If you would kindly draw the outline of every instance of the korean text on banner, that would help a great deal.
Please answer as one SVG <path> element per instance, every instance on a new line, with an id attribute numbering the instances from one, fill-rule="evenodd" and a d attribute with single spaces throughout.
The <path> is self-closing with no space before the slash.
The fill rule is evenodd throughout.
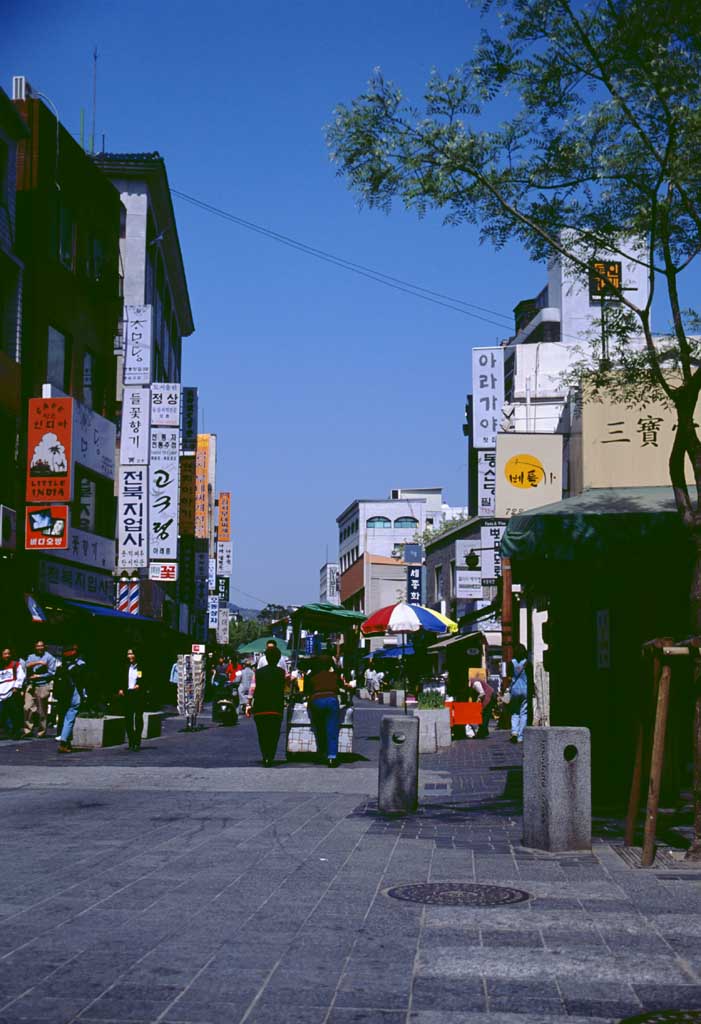
<path id="1" fill-rule="evenodd" d="M 26 506 L 25 538 L 25 550 L 67 549 L 68 545 L 68 506 L 64 505 Z"/>
<path id="2" fill-rule="evenodd" d="M 208 434 L 200 434 L 198 437 L 196 459 L 195 498 L 195 537 L 204 539 L 208 537 L 208 487 L 210 452 L 210 439 Z"/>
<path id="3" fill-rule="evenodd" d="M 220 492 L 218 500 L 218 508 L 219 512 L 218 519 L 218 529 L 217 536 L 219 541 L 226 542 L 231 541 L 231 492 Z"/>
<path id="4" fill-rule="evenodd" d="M 149 565 L 149 579 L 164 582 L 173 582 L 177 581 L 178 575 L 178 564 L 173 562 L 151 562 Z"/>
<path id="5" fill-rule="evenodd" d="M 194 387 L 183 387 L 182 392 L 182 449 L 184 453 L 195 453 L 197 449 L 198 398 L 198 389 Z"/>
<path id="6" fill-rule="evenodd" d="M 150 394 L 148 388 L 138 386 L 131 386 L 123 388 L 123 396 L 121 430 L 120 465 L 148 465 L 149 455 Z"/>
<path id="7" fill-rule="evenodd" d="M 498 346 L 488 348 L 473 348 L 472 354 L 473 414 L 473 426 L 474 430 L 473 447 L 477 449 L 495 449 L 504 399 L 504 350 Z"/>
<path id="8" fill-rule="evenodd" d="M 500 548 L 501 542 L 506 526 L 506 520 L 485 520 L 480 529 L 481 567 L 481 581 L 483 585 L 495 585 L 502 574 Z"/>
<path id="9" fill-rule="evenodd" d="M 456 568 L 455 578 L 456 592 L 457 599 L 470 599 L 474 600 L 483 598 L 483 589 L 480 570 L 471 570 L 464 568 Z"/>
<path id="10" fill-rule="evenodd" d="M 231 576 L 233 565 L 232 542 L 217 542 L 217 549 L 216 573 L 221 576 Z"/>
<path id="11" fill-rule="evenodd" d="M 68 501 L 72 500 L 72 448 L 73 426 L 73 400 L 69 398 L 29 399 L 28 416 L 28 432 L 26 498 L 27 502 Z"/>
<path id="12" fill-rule="evenodd" d="M 216 639 L 218 643 L 223 644 L 228 643 L 229 639 L 229 608 L 219 606 L 216 630 Z"/>
<path id="13" fill-rule="evenodd" d="M 125 332 L 124 369 L 124 385 L 142 385 L 149 384 L 151 380 L 152 336 L 152 307 L 148 305 L 141 306 L 125 305 Z"/>
<path id="14" fill-rule="evenodd" d="M 118 551 L 117 568 L 122 569 L 132 569 L 146 567 L 148 562 L 147 514 L 148 510 L 148 469 L 144 466 L 127 467 L 120 465 L 118 491 Z"/>
<path id="15" fill-rule="evenodd" d="M 208 628 L 216 630 L 218 621 L 219 605 L 219 598 L 215 594 L 208 597 Z"/>
<path id="16" fill-rule="evenodd" d="M 216 564 L 217 566 L 216 559 L 208 559 L 208 589 L 211 594 L 217 591 L 216 582 L 217 571 Z"/>
<path id="17" fill-rule="evenodd" d="M 149 529 L 149 560 L 177 560 L 178 521 L 179 428 L 152 428 L 150 435 Z"/>
<path id="18" fill-rule="evenodd" d="M 115 471 L 116 428 L 113 423 L 78 401 L 74 400 L 73 445 L 73 457 L 74 461 L 100 475 L 114 480 Z"/>
<path id="19" fill-rule="evenodd" d="M 230 597 L 230 578 L 228 577 L 217 576 L 217 592 L 220 602 L 220 607 L 224 604 L 228 604 Z"/>
<path id="20" fill-rule="evenodd" d="M 477 467 L 478 493 L 477 516 L 494 516 L 496 511 L 496 450 L 482 450 L 477 453 L 478 462 Z"/>
<path id="21" fill-rule="evenodd" d="M 180 532 L 182 536 L 194 537 L 195 525 L 195 478 L 196 468 L 194 455 L 181 456 L 180 463 Z"/>
<path id="22" fill-rule="evenodd" d="M 562 497 L 562 444 L 563 438 L 561 434 L 523 434 L 500 434 L 497 441 L 496 490 L 496 501 L 497 515 L 502 518 L 509 518 L 523 512 L 560 501 Z"/>
<path id="23" fill-rule="evenodd" d="M 181 385 L 176 383 L 152 383 L 150 388 L 151 394 L 151 427 L 167 426 L 180 427 L 180 411 Z"/>
<path id="24" fill-rule="evenodd" d="M 422 574 L 422 566 L 409 566 L 407 569 L 407 602 L 413 604 L 423 604 Z"/>

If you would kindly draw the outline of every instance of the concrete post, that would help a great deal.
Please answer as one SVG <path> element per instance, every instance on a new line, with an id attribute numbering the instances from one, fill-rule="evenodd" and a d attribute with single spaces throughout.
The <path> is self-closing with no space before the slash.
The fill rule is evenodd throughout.
<path id="1" fill-rule="evenodd" d="M 410 716 L 382 716 L 380 727 L 380 748 L 378 790 L 378 807 L 382 813 L 413 813 L 418 807 L 418 751 L 419 723 L 418 719 Z"/>
<path id="2" fill-rule="evenodd" d="M 531 727 L 524 730 L 523 841 L 525 846 L 552 852 L 559 852 L 591 849 L 591 758 L 589 729 L 573 727 Z"/>

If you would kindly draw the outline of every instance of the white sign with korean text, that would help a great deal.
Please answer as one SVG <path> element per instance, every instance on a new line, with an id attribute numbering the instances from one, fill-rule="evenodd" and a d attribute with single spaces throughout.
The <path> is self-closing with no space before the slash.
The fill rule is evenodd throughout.
<path id="1" fill-rule="evenodd" d="M 208 588 L 209 592 L 215 592 L 217 589 L 216 577 L 217 577 L 217 559 L 208 559 Z"/>
<path id="2" fill-rule="evenodd" d="M 494 516 L 496 511 L 496 450 L 482 450 L 477 453 L 478 466 L 477 476 L 478 480 L 478 493 L 477 516 Z"/>
<path id="3" fill-rule="evenodd" d="M 219 599 L 217 595 L 210 595 L 208 599 L 208 628 L 216 630 L 218 622 L 219 606 Z"/>
<path id="4" fill-rule="evenodd" d="M 132 569 L 146 567 L 148 563 L 148 532 L 147 528 L 148 504 L 148 469 L 144 466 L 120 466 L 118 488 L 118 547 L 117 568 L 122 569 Z"/>
<path id="5" fill-rule="evenodd" d="M 483 597 L 483 589 L 480 570 L 471 570 L 463 568 L 458 568 L 456 564 L 455 581 L 456 579 L 456 598 L 461 599 L 478 599 Z"/>
<path id="6" fill-rule="evenodd" d="M 504 349 L 499 347 L 472 349 L 473 428 L 473 447 L 479 449 L 495 449 L 504 400 Z"/>
<path id="7" fill-rule="evenodd" d="M 232 572 L 233 562 L 232 542 L 217 542 L 216 574 L 222 576 L 230 576 Z"/>
<path id="8" fill-rule="evenodd" d="M 480 529 L 481 581 L 483 585 L 495 585 L 498 579 L 502 576 L 500 547 L 502 538 L 506 528 L 506 522 L 497 520 L 492 520 L 483 524 Z"/>
<path id="9" fill-rule="evenodd" d="M 149 560 L 177 561 L 179 497 L 178 491 L 179 477 L 179 428 L 155 428 L 151 427 L 149 499 Z"/>
<path id="10" fill-rule="evenodd" d="M 216 639 L 218 643 L 223 644 L 228 643 L 229 639 L 229 608 L 219 606 L 216 630 Z"/>
<path id="11" fill-rule="evenodd" d="M 152 305 L 136 306 L 127 304 L 124 309 L 125 313 L 124 377 L 123 381 L 124 385 L 139 385 L 150 384 L 151 378 L 152 334 Z"/>
<path id="12" fill-rule="evenodd" d="M 178 566 L 176 562 L 151 562 L 149 565 L 149 579 L 164 582 L 173 582 L 177 581 L 178 575 Z"/>
<path id="13" fill-rule="evenodd" d="M 148 389 L 140 386 L 130 386 L 123 389 L 121 428 L 120 465 L 147 465 L 149 460 L 149 441 L 150 395 Z"/>
<path id="14" fill-rule="evenodd" d="M 68 548 L 60 550 L 56 550 L 52 552 L 55 557 L 89 566 L 96 569 L 101 569 L 112 573 L 115 566 L 115 558 L 116 544 L 114 539 L 105 537 L 71 526 L 68 539 Z"/>
<path id="15" fill-rule="evenodd" d="M 562 463 L 563 439 L 561 434 L 539 434 L 514 433 L 499 435 L 497 441 L 496 479 L 496 503 L 497 515 L 501 518 L 509 518 L 527 511 L 560 501 L 562 497 Z"/>
<path id="16" fill-rule="evenodd" d="M 73 398 L 73 444 L 72 452 L 74 461 L 100 475 L 114 480 L 115 472 L 116 428 L 113 423 Z"/>
<path id="17" fill-rule="evenodd" d="M 151 427 L 167 426 L 180 427 L 180 411 L 181 385 L 177 383 L 152 383 L 150 388 L 151 394 Z"/>

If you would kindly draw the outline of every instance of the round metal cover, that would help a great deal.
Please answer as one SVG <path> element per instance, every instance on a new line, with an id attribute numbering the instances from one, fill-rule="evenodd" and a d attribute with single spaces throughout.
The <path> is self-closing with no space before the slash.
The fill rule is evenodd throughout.
<path id="1" fill-rule="evenodd" d="M 398 886 L 389 889 L 386 894 L 393 898 L 424 904 L 442 906 L 469 906 L 478 907 L 501 906 L 508 904 L 517 903 L 530 899 L 530 894 L 524 891 L 512 888 L 485 884 L 458 882 L 442 882 L 440 883 L 422 883 Z"/>
<path id="2" fill-rule="evenodd" d="M 653 1011 L 634 1016 L 621 1021 L 620 1024 L 701 1024 L 701 1009 L 677 1010 L 669 1010 Z"/>

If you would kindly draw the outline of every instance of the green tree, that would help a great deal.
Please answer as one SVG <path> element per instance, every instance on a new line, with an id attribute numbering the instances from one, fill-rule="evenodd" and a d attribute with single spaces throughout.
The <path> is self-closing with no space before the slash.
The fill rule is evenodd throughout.
<path id="1" fill-rule="evenodd" d="M 229 628 L 229 638 L 231 646 L 237 649 L 242 646 L 255 640 L 267 634 L 269 630 L 269 623 L 256 619 L 251 620 L 231 621 Z"/>
<path id="2" fill-rule="evenodd" d="M 602 326 L 607 358 L 589 358 L 577 368 L 587 396 L 608 391 L 632 403 L 639 395 L 664 399 L 676 414 L 675 438 L 668 463 L 677 506 L 695 551 L 688 626 L 701 636 L 701 443 L 694 415 L 701 388 L 701 347 L 693 332 L 700 318 L 684 308 L 681 295 L 684 276 L 697 271 L 701 242 L 701 175 L 697 166 L 701 143 L 701 7 L 696 0 L 489 0 L 481 7 L 499 29 L 484 32 L 472 58 L 453 74 L 430 77 L 421 107 L 409 104 L 398 87 L 375 71 L 365 94 L 338 108 L 327 135 L 333 158 L 361 201 L 387 210 L 395 198 L 420 214 L 431 208 L 444 211 L 447 224 L 477 223 L 482 239 L 498 247 L 515 238 L 536 261 L 557 256 L 584 279 L 599 254 L 618 254 L 645 267 L 650 296 L 643 304 L 617 286 L 609 291 L 619 302 Z M 670 335 L 662 339 L 652 334 L 652 304 L 661 298 L 671 311 Z M 695 724 L 697 748 L 701 748 L 701 701 L 698 697 Z M 687 487 L 684 468 L 691 464 L 696 487 Z M 701 794 L 697 799 L 697 823 L 701 827 Z M 694 786 L 701 792 L 701 765 Z M 494 112 L 510 114 L 498 124 Z"/>

